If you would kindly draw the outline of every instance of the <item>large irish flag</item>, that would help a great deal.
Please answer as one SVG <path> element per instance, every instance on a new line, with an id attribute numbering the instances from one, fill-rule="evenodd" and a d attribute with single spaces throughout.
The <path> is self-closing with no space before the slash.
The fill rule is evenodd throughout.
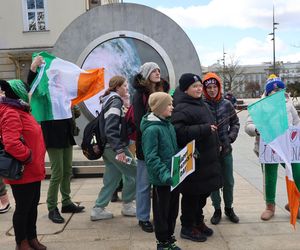
<path id="1" fill-rule="evenodd" d="M 288 133 L 288 120 L 286 106 L 285 95 L 285 91 L 283 90 L 272 95 L 262 99 L 255 103 L 249 106 L 248 109 L 250 115 L 263 140 L 282 158 L 285 164 L 286 179 L 288 198 L 290 210 L 290 223 L 295 227 L 299 205 L 299 201 L 300 195 L 293 178 L 291 163 L 291 145 Z"/>
<path id="2" fill-rule="evenodd" d="M 99 92 L 104 89 L 104 68 L 98 69 L 84 70 L 72 63 L 56 57 L 46 52 L 41 52 L 33 54 L 33 58 L 39 55 L 43 57 L 45 62 L 38 70 L 38 75 L 32 84 L 30 92 L 32 95 L 30 102 L 33 116 L 35 117 L 37 121 L 53 120 L 57 120 L 71 118 L 71 106 L 88 99 Z"/>

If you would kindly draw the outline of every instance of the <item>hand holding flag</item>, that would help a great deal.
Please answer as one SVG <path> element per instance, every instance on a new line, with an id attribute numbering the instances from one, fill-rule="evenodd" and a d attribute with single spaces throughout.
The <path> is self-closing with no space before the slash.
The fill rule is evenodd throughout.
<path id="1" fill-rule="evenodd" d="M 298 210 L 299 206 L 299 202 L 300 194 L 294 181 L 293 176 L 291 162 L 291 156 L 290 152 L 291 148 L 291 145 L 288 134 L 288 121 L 285 98 L 285 92 L 286 91 L 282 90 L 264 98 L 254 103 L 248 107 L 249 113 L 253 121 L 263 140 L 283 159 L 285 166 L 287 189 L 291 218 L 290 223 L 295 227 Z"/>
<path id="2" fill-rule="evenodd" d="M 71 105 L 75 105 L 90 98 L 104 89 L 104 68 L 99 69 L 83 70 L 74 64 L 56 57 L 46 52 L 41 52 L 33 54 L 34 61 L 32 70 L 38 66 L 38 75 L 31 86 L 30 94 L 32 95 L 31 102 L 32 113 L 37 121 L 55 120 L 71 118 Z M 45 64 L 42 64 L 44 60 Z"/>

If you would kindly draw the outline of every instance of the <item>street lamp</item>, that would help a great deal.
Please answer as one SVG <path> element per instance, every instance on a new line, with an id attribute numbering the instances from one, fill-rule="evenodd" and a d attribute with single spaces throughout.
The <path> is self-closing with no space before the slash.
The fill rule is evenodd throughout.
<path id="1" fill-rule="evenodd" d="M 225 66 L 226 68 L 225 57 L 226 53 L 224 49 L 224 45 L 223 48 L 223 58 L 220 60 L 223 61 L 223 73 L 222 71 L 223 75 L 223 92 L 224 94 L 226 89 L 225 86 Z"/>
<path id="2" fill-rule="evenodd" d="M 274 10 L 274 4 L 273 7 L 273 32 L 268 34 L 273 36 L 271 40 L 273 41 L 273 74 L 276 74 L 276 67 L 275 52 L 275 30 L 278 28 L 275 26 L 280 24 L 276 22 L 275 23 Z"/>

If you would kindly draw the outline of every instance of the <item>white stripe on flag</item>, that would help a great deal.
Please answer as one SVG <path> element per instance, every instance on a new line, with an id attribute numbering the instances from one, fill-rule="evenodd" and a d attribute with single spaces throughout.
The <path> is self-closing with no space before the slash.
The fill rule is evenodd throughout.
<path id="1" fill-rule="evenodd" d="M 33 84 L 28 94 L 31 95 L 32 95 L 36 88 L 40 82 L 44 72 L 46 64 L 45 63 L 40 66 L 40 70 L 37 78 L 33 83 Z"/>

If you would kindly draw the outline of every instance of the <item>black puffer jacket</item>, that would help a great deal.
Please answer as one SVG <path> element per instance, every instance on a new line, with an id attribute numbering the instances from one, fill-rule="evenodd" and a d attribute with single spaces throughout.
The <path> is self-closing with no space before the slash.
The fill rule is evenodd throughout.
<path id="1" fill-rule="evenodd" d="M 137 159 L 142 160 L 144 160 L 144 156 L 142 148 L 142 134 L 140 128 L 140 124 L 144 115 L 148 112 L 149 108 L 148 104 L 148 100 L 150 93 L 148 89 L 140 83 L 144 80 L 143 79 L 139 73 L 135 78 L 135 79 L 133 83 L 133 87 L 135 90 L 133 97 L 134 114 L 136 129 L 136 153 Z M 169 91 L 169 83 L 164 80 L 163 79 L 160 83 L 165 93 Z"/>
<path id="2" fill-rule="evenodd" d="M 199 194 L 210 193 L 217 190 L 222 187 L 221 167 L 219 161 L 219 146 L 220 146 L 217 133 L 211 131 L 210 125 L 215 124 L 214 119 L 209 109 L 203 101 L 202 98 L 195 99 L 181 91 L 177 90 L 174 99 L 174 103 L 176 104 L 171 120 L 175 127 L 177 137 L 177 141 L 180 148 L 182 148 L 189 142 L 195 139 L 195 145 L 199 155 L 195 161 L 196 168 L 194 173 L 187 177 L 181 185 L 181 192 L 184 194 Z"/>

